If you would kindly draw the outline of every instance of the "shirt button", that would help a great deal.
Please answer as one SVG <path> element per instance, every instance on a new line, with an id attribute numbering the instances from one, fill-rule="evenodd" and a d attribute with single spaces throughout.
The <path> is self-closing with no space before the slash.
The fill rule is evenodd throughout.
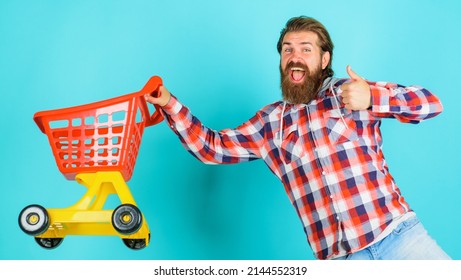
<path id="1" fill-rule="evenodd" d="M 326 171 L 322 171 L 322 175 L 326 175 L 327 174 Z"/>

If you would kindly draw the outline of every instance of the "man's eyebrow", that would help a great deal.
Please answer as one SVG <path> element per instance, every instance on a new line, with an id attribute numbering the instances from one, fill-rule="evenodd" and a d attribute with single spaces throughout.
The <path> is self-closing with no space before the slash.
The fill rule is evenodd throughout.
<path id="1" fill-rule="evenodd" d="M 310 42 L 306 41 L 307 42 L 301 42 L 300 45 L 311 45 L 313 46 L 314 44 Z M 282 46 L 283 45 L 291 45 L 294 43 L 288 42 L 283 42 Z"/>

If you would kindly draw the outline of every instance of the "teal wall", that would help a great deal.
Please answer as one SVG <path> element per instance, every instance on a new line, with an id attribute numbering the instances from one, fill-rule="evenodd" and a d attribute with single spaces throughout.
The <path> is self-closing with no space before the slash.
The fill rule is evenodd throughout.
<path id="1" fill-rule="evenodd" d="M 142 251 L 131 251 L 116 237 L 68 236 L 56 250 L 44 250 L 18 228 L 17 217 L 23 207 L 34 202 L 49 208 L 69 207 L 81 197 L 85 188 L 74 181 L 67 181 L 57 168 L 45 135 L 39 131 L 32 119 L 34 112 L 89 103 L 136 91 L 153 75 L 160 75 L 169 89 L 207 125 L 215 129 L 234 127 L 245 121 L 263 106 L 280 98 L 278 65 L 279 61 L 276 45 L 280 30 L 291 16 L 305 15 L 317 18 L 328 28 L 335 44 L 333 65 L 337 75 L 344 78 L 346 65 L 350 64 L 358 74 L 370 80 L 390 81 L 406 85 L 419 84 L 435 92 L 444 103 L 444 112 L 435 119 L 416 125 L 403 124 L 393 119 L 383 121 L 384 148 L 390 169 L 407 200 L 436 240 L 454 259 L 461 259 L 461 246 L 458 239 L 461 221 L 459 198 L 461 194 L 460 172 L 459 117 L 461 98 L 457 88 L 460 59 L 460 27 L 461 1 L 400 1 L 245 1 L 6 1 L 0 1 L 0 78 L 2 134 L 0 138 L 3 222 L 0 232 L 0 259 L 314 259 L 301 225 L 280 183 L 261 161 L 225 166 L 210 166 L 200 163 L 187 153 L 165 123 L 146 129 L 133 177 L 128 183 L 138 205 L 146 217 L 152 234 L 151 244 Z"/>

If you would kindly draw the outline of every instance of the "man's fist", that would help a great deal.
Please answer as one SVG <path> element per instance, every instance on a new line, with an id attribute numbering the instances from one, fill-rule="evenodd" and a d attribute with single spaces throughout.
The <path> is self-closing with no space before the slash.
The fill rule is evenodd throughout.
<path id="1" fill-rule="evenodd" d="M 363 110 L 368 109 L 371 105 L 371 96 L 370 87 L 368 83 L 361 77 L 353 71 L 349 65 L 348 65 L 346 69 L 348 74 L 350 77 L 350 81 L 346 82 L 340 86 L 342 93 L 340 94 L 342 98 L 342 102 L 345 106 L 346 109 L 353 110 Z"/>
<path id="2" fill-rule="evenodd" d="M 156 104 L 162 107 L 166 105 L 169 101 L 171 96 L 170 92 L 163 86 L 160 86 L 159 88 L 159 92 L 158 97 L 153 97 L 152 95 L 146 94 L 145 97 L 146 101 L 152 104 Z"/>

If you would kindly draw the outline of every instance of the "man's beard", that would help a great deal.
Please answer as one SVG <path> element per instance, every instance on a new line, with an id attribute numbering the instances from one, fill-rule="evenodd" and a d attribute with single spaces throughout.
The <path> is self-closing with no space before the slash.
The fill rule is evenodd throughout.
<path id="1" fill-rule="evenodd" d="M 322 70 L 320 65 L 315 69 L 311 71 L 307 66 L 301 63 L 296 63 L 290 62 L 286 67 L 284 72 L 280 64 L 281 86 L 283 99 L 288 102 L 294 104 L 306 104 L 316 98 L 319 90 L 322 84 Z M 290 72 L 290 68 L 297 67 L 301 68 L 305 70 L 305 75 L 304 80 L 301 84 L 296 84 L 291 81 Z"/>

